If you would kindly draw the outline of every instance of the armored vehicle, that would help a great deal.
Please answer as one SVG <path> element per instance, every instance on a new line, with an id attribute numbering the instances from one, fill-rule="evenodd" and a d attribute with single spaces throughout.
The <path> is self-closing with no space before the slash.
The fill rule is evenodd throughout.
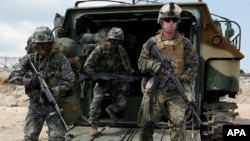
<path id="1" fill-rule="evenodd" d="M 202 124 L 199 124 L 196 118 L 190 117 L 187 128 L 192 133 L 194 133 L 193 140 L 214 140 L 222 137 L 222 126 L 226 124 L 235 124 L 234 120 L 238 113 L 234 111 L 237 107 L 236 103 L 221 101 L 221 97 L 228 96 L 234 98 L 239 91 L 240 62 L 245 56 L 240 52 L 241 40 L 241 29 L 238 23 L 218 15 L 211 14 L 206 3 L 201 1 L 193 2 L 177 3 L 183 10 L 181 14 L 182 21 L 179 25 L 179 31 L 192 41 L 194 47 L 199 55 L 199 69 L 193 93 L 196 99 L 196 103 L 195 109 L 202 120 Z M 165 4 L 156 1 L 152 2 L 133 1 L 130 3 L 115 1 L 107 1 L 112 3 L 99 6 L 87 6 L 91 3 L 98 2 L 94 0 L 75 1 L 75 6 L 66 10 L 65 14 L 59 19 L 60 15 L 56 14 L 55 21 L 55 32 L 57 37 L 67 37 L 73 39 L 80 44 L 81 37 L 86 33 L 93 34 L 106 27 L 119 27 L 123 29 L 125 36 L 123 44 L 129 55 L 133 68 L 138 71 L 137 60 L 143 44 L 150 37 L 155 35 L 161 27 L 156 23 L 160 8 Z M 101 126 L 99 130 L 103 132 L 97 137 L 92 137 L 89 135 L 90 129 L 88 121 L 87 123 L 90 102 L 92 98 L 91 87 L 89 89 L 83 88 L 85 82 L 79 81 L 79 98 L 81 103 L 82 117 L 84 120 L 69 132 L 73 135 L 71 140 L 129 140 L 138 140 L 138 135 L 137 114 L 142 100 L 141 81 L 142 74 L 138 73 L 138 80 L 132 81 L 132 87 L 127 94 L 127 107 L 126 111 L 119 115 L 119 120 L 115 123 L 110 120 L 104 110 L 107 105 L 113 98 L 107 93 L 102 104 L 103 110 L 103 114 L 99 122 Z M 161 121 L 156 126 L 156 131 L 154 135 L 155 140 L 166 140 L 168 137 L 168 125 L 166 121 Z M 87 57 L 80 54 L 81 58 Z M 84 45 L 81 46 L 85 50 Z M 84 73 L 83 69 L 80 73 Z"/>

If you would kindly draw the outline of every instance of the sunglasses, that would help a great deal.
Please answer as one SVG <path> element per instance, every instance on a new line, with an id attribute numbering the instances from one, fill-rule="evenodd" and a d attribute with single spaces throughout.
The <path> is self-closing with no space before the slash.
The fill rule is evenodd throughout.
<path id="1" fill-rule="evenodd" d="M 174 23 L 178 21 L 178 19 L 176 18 L 167 18 L 163 19 L 164 21 L 169 23 L 170 21 L 174 22 Z"/>
<path id="2" fill-rule="evenodd" d="M 49 50 L 53 48 L 52 47 L 51 43 L 38 43 L 33 45 L 35 46 L 37 50 L 41 50 L 41 49 L 45 50 Z"/>

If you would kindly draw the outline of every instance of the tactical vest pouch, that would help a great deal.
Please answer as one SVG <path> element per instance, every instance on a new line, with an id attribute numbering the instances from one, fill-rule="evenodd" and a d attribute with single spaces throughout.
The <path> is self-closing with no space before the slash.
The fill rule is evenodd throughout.
<path id="1" fill-rule="evenodd" d="M 58 105 L 63 109 L 63 117 L 66 123 L 69 125 L 73 124 L 82 114 L 81 108 L 80 106 L 80 102 L 78 98 L 77 100 L 77 96 L 73 95 L 68 96 L 60 97 L 58 101 Z"/>

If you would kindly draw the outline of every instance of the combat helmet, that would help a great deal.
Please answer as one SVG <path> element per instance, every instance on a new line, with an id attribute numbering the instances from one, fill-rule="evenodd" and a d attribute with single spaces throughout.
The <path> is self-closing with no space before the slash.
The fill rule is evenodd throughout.
<path id="1" fill-rule="evenodd" d="M 101 40 L 105 39 L 106 40 L 107 33 L 109 32 L 110 28 L 108 27 L 105 27 L 101 28 L 101 29 L 96 32 L 98 33 L 93 34 L 93 38 L 96 43 L 100 43 L 101 41 Z"/>
<path id="2" fill-rule="evenodd" d="M 42 27 L 37 27 L 34 32 L 32 36 L 32 43 L 45 43 L 54 42 L 54 39 L 53 32 L 47 27 L 40 26 Z"/>
<path id="3" fill-rule="evenodd" d="M 111 29 L 110 30 L 107 35 L 107 39 L 114 39 L 122 41 L 124 40 L 124 34 L 121 28 L 115 27 L 114 27 Z"/>
<path id="4" fill-rule="evenodd" d="M 63 37 L 61 38 L 56 38 L 55 40 L 54 49 L 59 52 L 64 54 L 65 56 L 70 57 L 78 56 L 82 55 L 81 47 L 72 39 L 70 38 Z"/>
<path id="5" fill-rule="evenodd" d="M 82 45 L 91 44 L 95 44 L 94 35 L 95 34 L 88 33 L 84 33 L 81 37 L 79 43 Z"/>
<path id="6" fill-rule="evenodd" d="M 176 4 L 172 2 L 171 2 L 169 3 L 168 3 L 162 6 L 162 7 L 159 12 L 157 23 L 160 23 L 160 20 L 166 18 L 177 18 L 179 24 L 181 21 L 181 15 L 180 15 L 182 11 L 182 8 L 180 7 Z"/>

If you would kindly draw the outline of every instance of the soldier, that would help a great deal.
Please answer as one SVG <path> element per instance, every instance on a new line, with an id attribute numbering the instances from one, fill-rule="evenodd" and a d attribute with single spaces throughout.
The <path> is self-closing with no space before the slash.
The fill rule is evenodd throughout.
<path id="1" fill-rule="evenodd" d="M 144 90 L 143 91 L 144 93 L 142 102 L 138 116 L 139 126 L 139 141 L 153 141 L 154 124 L 160 120 L 164 117 L 165 119 L 167 113 L 170 125 L 170 135 L 171 141 L 185 141 L 186 129 L 186 118 L 187 106 L 182 98 L 178 92 L 176 87 L 171 80 L 167 81 L 168 82 L 162 84 L 163 73 L 161 71 L 161 63 L 151 54 L 147 48 L 147 46 L 151 40 L 148 40 L 143 46 L 141 53 L 138 59 L 138 66 L 139 70 L 143 73 L 150 72 L 151 76 L 148 80 L 144 79 L 143 86 Z M 174 70 L 175 75 L 180 79 L 183 85 L 189 84 L 188 85 L 190 89 L 190 84 L 194 82 L 197 73 L 198 57 L 196 52 L 192 45 L 191 41 L 178 32 L 178 23 L 182 22 L 180 14 L 182 10 L 179 6 L 173 3 L 167 3 L 160 9 L 157 23 L 158 22 L 162 28 L 158 34 L 151 38 L 155 39 L 155 44 L 163 57 L 170 57 L 173 61 L 176 66 Z M 149 111 L 149 101 L 152 88 L 152 84 L 154 81 L 154 77 L 151 75 L 156 75 L 160 82 L 158 86 L 156 91 L 154 91 L 156 96 L 154 100 L 152 117 L 150 114 Z"/>
<path id="2" fill-rule="evenodd" d="M 44 122 L 46 122 L 49 128 L 48 132 L 48 140 L 57 140 L 64 141 L 66 129 L 63 123 L 52 105 L 50 105 L 46 102 L 46 98 L 40 89 L 41 89 L 40 83 L 37 76 L 26 77 L 26 74 L 30 74 L 32 71 L 28 61 L 29 57 L 34 65 L 41 74 L 46 82 L 52 93 L 57 102 L 61 96 L 67 95 L 67 91 L 71 88 L 75 80 L 75 75 L 71 68 L 68 60 L 63 54 L 53 51 L 54 37 L 52 31 L 47 27 L 40 26 L 36 28 L 32 36 L 32 43 L 36 49 L 35 53 L 25 55 L 24 57 L 19 60 L 20 68 L 19 70 L 15 70 L 10 74 L 9 79 L 9 83 L 25 86 L 25 93 L 29 96 L 30 100 L 30 104 L 28 108 L 28 113 L 26 117 L 24 128 L 24 141 L 38 141 L 39 136 L 43 126 Z"/>
<path id="3" fill-rule="evenodd" d="M 65 37 L 61 37 L 63 38 L 57 38 L 55 39 L 54 50 L 55 50 L 65 55 L 69 61 L 72 69 L 75 74 L 75 81 L 70 91 L 69 90 L 69 95 L 61 98 L 60 100 L 61 106 L 64 109 L 63 114 L 65 120 L 68 125 L 71 125 L 76 122 L 78 118 L 82 115 L 82 112 L 80 106 L 80 102 L 78 98 L 77 99 L 79 87 L 78 79 L 79 81 L 79 75 L 81 68 L 80 56 L 84 53 L 83 52 L 81 48 L 73 39 Z"/>
<path id="4" fill-rule="evenodd" d="M 81 66 L 83 66 L 87 58 L 94 48 L 97 46 L 101 43 L 106 41 L 107 34 L 110 29 L 109 27 L 105 27 L 98 30 L 98 32 L 94 34 L 90 33 L 84 33 L 81 37 L 79 42 L 80 44 L 83 48 L 83 55 L 81 57 L 81 62 L 83 65 Z M 81 69 L 81 72 L 84 73 L 84 69 Z"/>
<path id="5" fill-rule="evenodd" d="M 87 58 L 91 52 L 96 46 L 96 43 L 94 39 L 94 34 L 90 33 L 84 33 L 81 37 L 81 38 L 79 42 L 79 43 L 83 49 L 83 53 L 81 57 L 80 56 L 82 66 L 81 73 L 85 73 L 84 72 L 83 66 Z"/>
<path id="6" fill-rule="evenodd" d="M 25 48 L 27 54 L 29 54 L 34 53 L 35 49 L 32 44 L 32 36 L 30 36 L 27 41 L 27 44 Z"/>
<path id="7" fill-rule="evenodd" d="M 124 34 L 121 28 L 114 27 L 107 33 L 107 41 L 100 44 L 93 50 L 87 59 L 84 65 L 84 69 L 86 73 L 90 76 L 93 81 L 96 82 L 95 86 L 93 90 L 93 98 L 90 107 L 89 117 L 89 121 L 91 125 L 91 136 L 95 136 L 98 132 L 97 127 L 98 119 L 101 115 L 101 104 L 105 93 L 109 90 L 114 100 L 110 105 L 106 107 L 106 111 L 113 122 L 117 122 L 117 114 L 125 110 L 126 102 L 125 93 L 129 88 L 129 84 L 117 82 L 107 81 L 97 78 L 96 74 L 100 72 L 111 73 L 128 74 L 132 74 L 134 71 L 131 66 L 129 57 L 126 51 L 120 44 L 124 39 Z"/>
<path id="8" fill-rule="evenodd" d="M 55 40 L 54 49 L 59 52 L 65 55 L 68 59 L 70 61 L 71 67 L 75 74 L 78 75 L 80 73 L 81 65 L 81 64 L 79 56 L 81 56 L 83 53 L 82 49 L 81 49 L 80 45 L 77 44 L 74 40 L 70 38 L 63 37 L 61 38 L 56 38 Z"/>

